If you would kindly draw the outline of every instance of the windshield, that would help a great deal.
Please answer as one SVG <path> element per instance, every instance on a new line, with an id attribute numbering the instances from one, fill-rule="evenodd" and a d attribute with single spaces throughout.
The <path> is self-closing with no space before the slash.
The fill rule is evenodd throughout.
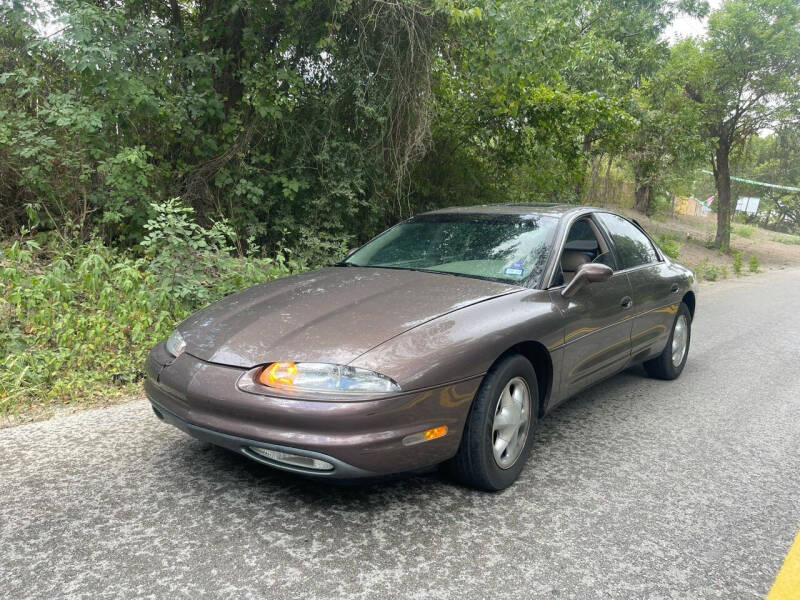
<path id="1" fill-rule="evenodd" d="M 420 270 L 447 273 L 506 282 L 518 283 L 530 279 L 537 281 L 544 268 L 557 224 L 557 218 L 532 215 L 516 216 L 488 215 L 458 215 L 447 214 L 422 216 L 400 224 L 367 243 L 343 262 L 348 265 Z"/>

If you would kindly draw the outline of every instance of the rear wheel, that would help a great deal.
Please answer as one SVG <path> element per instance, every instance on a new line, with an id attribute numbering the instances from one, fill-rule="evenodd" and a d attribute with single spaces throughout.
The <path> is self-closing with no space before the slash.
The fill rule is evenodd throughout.
<path id="1" fill-rule="evenodd" d="M 518 477 L 529 455 L 538 411 L 538 390 L 536 374 L 530 362 L 521 355 L 514 354 L 506 357 L 492 367 L 484 379 L 474 400 L 466 423 L 458 452 L 449 464 L 450 470 L 458 480 L 469 486 L 488 491 L 498 491 L 510 486 Z"/>
<path id="2" fill-rule="evenodd" d="M 664 350 L 659 356 L 644 363 L 645 369 L 650 376 L 661 379 L 668 380 L 676 379 L 681 373 L 687 360 L 691 334 L 691 314 L 686 304 L 681 303 L 677 312 L 670 336 Z"/>

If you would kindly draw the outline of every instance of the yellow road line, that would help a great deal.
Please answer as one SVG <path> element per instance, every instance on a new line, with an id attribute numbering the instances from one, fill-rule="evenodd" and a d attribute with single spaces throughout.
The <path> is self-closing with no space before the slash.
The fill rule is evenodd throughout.
<path id="1" fill-rule="evenodd" d="M 800 533 L 799 531 L 790 549 L 767 597 L 766 600 L 800 600 Z"/>

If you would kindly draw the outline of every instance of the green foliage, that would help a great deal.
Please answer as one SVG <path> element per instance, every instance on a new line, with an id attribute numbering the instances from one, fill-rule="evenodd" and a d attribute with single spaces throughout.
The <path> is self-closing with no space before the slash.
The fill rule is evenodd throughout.
<path id="1" fill-rule="evenodd" d="M 660 193 L 654 193 L 650 198 L 649 205 L 646 212 L 653 220 L 663 222 L 670 216 L 672 209 L 672 205 L 670 199 L 666 194 Z"/>
<path id="2" fill-rule="evenodd" d="M 729 0 L 710 15 L 707 38 L 703 40 L 688 40 L 674 47 L 670 69 L 683 74 L 683 87 L 688 98 L 695 102 L 701 130 L 713 143 L 712 164 L 716 177 L 716 194 L 715 207 L 719 224 L 715 240 L 715 248 L 727 248 L 730 244 L 731 188 L 730 158 L 743 150 L 748 140 L 765 128 L 774 128 L 798 107 L 797 83 L 800 74 L 800 5 L 794 0 Z"/>
<path id="3" fill-rule="evenodd" d="M 54 243 L 44 249 L 32 240 L 24 243 L 15 242 L 4 249 L 5 264 L 2 270 L 2 317 L 0 329 L 0 354 L 4 359 L 0 377 L 0 411 L 13 410 L 32 397 L 67 400 L 88 396 L 98 384 L 107 385 L 114 381 L 132 381 L 138 376 L 148 344 L 166 335 L 183 313 L 165 294 L 158 294 L 153 275 L 147 272 L 143 260 L 124 256 L 94 241 L 84 246 L 57 247 Z"/>
<path id="4" fill-rule="evenodd" d="M 747 238 L 751 238 L 755 232 L 755 227 L 750 225 L 735 225 L 732 227 L 733 233 L 741 237 Z"/>
<path id="5" fill-rule="evenodd" d="M 143 245 L 148 254 L 144 257 L 107 247 L 96 238 L 84 244 L 75 242 L 66 245 L 52 236 L 37 236 L 37 240 L 17 241 L 4 246 L 0 260 L 0 357 L 4 361 L 0 370 L 0 412 L 17 410 L 33 399 L 64 402 L 89 400 L 102 389 L 105 395 L 126 391 L 125 385 L 141 378 L 143 362 L 150 347 L 167 336 L 176 323 L 203 306 L 237 290 L 300 270 L 302 266 L 278 253 L 276 259 L 232 256 L 228 240 L 229 231 L 223 223 L 205 229 L 193 222 L 191 209 L 172 202 L 154 206 L 155 216 L 145 225 L 148 233 Z"/>
<path id="6" fill-rule="evenodd" d="M 694 268 L 699 280 L 711 281 L 712 282 L 717 280 L 721 272 L 719 267 L 709 263 L 708 259 L 705 259 L 697 264 Z"/>
<path id="7" fill-rule="evenodd" d="M 717 280 L 719 274 L 719 270 L 717 266 L 709 264 L 704 267 L 702 274 L 703 279 L 708 281 L 712 281 L 712 282 Z"/>
<path id="8" fill-rule="evenodd" d="M 40 229 L 57 230 L 65 239 L 76 233 L 85 239 L 96 230 L 109 245 L 133 246 L 143 239 L 151 202 L 179 196 L 205 220 L 226 220 L 239 236 L 271 251 L 303 244 L 308 231 L 322 232 L 323 240 L 366 239 L 407 209 L 404 194 L 408 167 L 426 151 L 432 101 L 430 66 L 445 30 L 481 16 L 477 8 L 405 0 L 401 2 L 275 3 L 260 0 L 187 3 L 142 3 L 129 0 L 102 6 L 83 0 L 55 0 L 44 19 L 62 18 L 64 26 L 57 35 L 44 38 L 32 26 L 41 17 L 35 3 L 25 0 L 0 7 L 0 208 L 0 232 L 11 235 L 28 222 L 23 206 L 30 205 Z"/>
<path id="9" fill-rule="evenodd" d="M 720 274 L 720 268 L 709 263 L 707 258 L 705 258 L 695 265 L 693 270 L 697 275 L 698 281 L 716 281 Z"/>
<path id="10" fill-rule="evenodd" d="M 800 122 L 783 121 L 775 132 L 764 136 L 756 136 L 750 139 L 742 152 L 736 156 L 734 166 L 735 172 L 747 174 L 750 179 L 800 188 Z M 754 185 L 742 182 L 733 182 L 734 195 L 760 197 L 759 214 L 749 219 L 756 221 L 759 226 L 777 231 L 800 233 L 800 193 Z"/>
<path id="11" fill-rule="evenodd" d="M 741 251 L 733 250 L 732 253 L 733 258 L 733 262 L 732 266 L 735 274 L 740 277 L 743 271 L 743 255 Z"/>
<path id="12" fill-rule="evenodd" d="M 778 242 L 783 244 L 796 245 L 800 245 L 800 236 L 790 236 L 779 236 L 773 239 Z"/>
<path id="13" fill-rule="evenodd" d="M 677 260 L 680 258 L 680 253 L 682 245 L 676 238 L 674 235 L 666 235 L 662 234 L 658 240 L 659 246 L 664 253 L 672 259 Z"/>
<path id="14" fill-rule="evenodd" d="M 148 261 L 148 271 L 154 275 L 158 289 L 164 294 L 181 304 L 200 306 L 206 305 L 216 296 L 242 287 L 243 280 L 259 281 L 259 272 L 270 273 L 271 261 L 248 261 L 235 269 L 235 260 L 231 256 L 233 249 L 229 242 L 235 235 L 225 221 L 216 222 L 209 228 L 203 228 L 193 220 L 193 208 L 183 206 L 176 200 L 171 200 L 163 204 L 152 204 L 154 215 L 144 226 L 147 232 L 141 243 Z"/>
<path id="15" fill-rule="evenodd" d="M 95 231 L 110 245 L 130 248 L 143 240 L 151 203 L 179 197 L 205 221 L 225 221 L 238 237 L 236 248 L 244 252 L 248 240 L 273 252 L 291 247 L 299 260 L 338 250 L 340 239 L 358 245 L 400 217 L 434 206 L 504 200 L 582 201 L 587 164 L 598 156 L 625 156 L 632 146 L 652 139 L 646 153 L 658 156 L 649 173 L 682 161 L 694 144 L 680 143 L 682 152 L 674 152 L 676 135 L 691 132 L 672 105 L 682 97 L 656 74 L 669 53 L 661 34 L 678 12 L 704 13 L 704 2 L 524 1 L 510 3 L 414 0 L 316 3 L 251 0 L 145 3 L 129 0 L 101 5 L 83 0 L 54 0 L 44 15 L 33 0 L 22 0 L 0 8 L 0 226 L 7 236 L 28 225 L 29 211 L 37 227 L 87 239 Z M 58 18 L 65 26 L 55 36 L 43 37 L 33 25 Z"/>
<path id="16" fill-rule="evenodd" d="M 756 255 L 751 255 L 751 256 L 748 262 L 748 270 L 753 273 L 758 273 L 760 269 L 760 261 Z"/>
<path id="17" fill-rule="evenodd" d="M 645 80 L 635 97 L 634 112 L 640 124 L 633 132 L 628 153 L 635 181 L 636 209 L 649 214 L 666 210 L 670 200 L 656 191 L 668 189 L 674 193 L 683 192 L 681 181 L 685 176 L 686 171 L 696 167 L 708 156 L 708 142 L 698 127 L 699 115 L 696 105 L 687 98 L 682 88 L 684 74 L 669 68 L 661 68 L 651 79 Z"/>
<path id="18" fill-rule="evenodd" d="M 8 406 L 38 394 L 48 398 L 84 398 L 96 386 L 135 379 L 145 349 L 187 313 L 241 287 L 335 260 L 400 218 L 430 208 L 504 201 L 586 202 L 600 178 L 626 180 L 615 198 L 634 188 L 641 208 L 665 215 L 670 194 L 685 193 L 698 161 L 723 142 L 763 180 L 800 184 L 800 133 L 792 117 L 798 88 L 798 8 L 793 0 L 730 0 L 711 15 L 708 39 L 669 46 L 662 34 L 678 13 L 705 15 L 705 1 L 566 0 L 562 1 L 416 0 L 343 2 L 207 0 L 172 2 L 57 0 L 47 3 L 17 0 L 0 4 L 0 237 L 17 240 L 4 243 L 0 390 Z M 763 223 L 786 233 L 800 227 L 800 194 L 765 192 Z M 678 258 L 682 245 L 674 238 L 661 239 L 665 253 Z M 717 278 L 717 269 L 706 264 L 700 276 Z M 766 127 L 776 132 L 763 140 L 752 135 Z M 59 29 L 51 36 L 41 34 L 42 22 Z M 742 272 L 742 258 L 734 256 L 734 273 Z M 708 242 L 727 249 L 730 240 Z M 734 231 L 748 237 L 748 225 Z"/>

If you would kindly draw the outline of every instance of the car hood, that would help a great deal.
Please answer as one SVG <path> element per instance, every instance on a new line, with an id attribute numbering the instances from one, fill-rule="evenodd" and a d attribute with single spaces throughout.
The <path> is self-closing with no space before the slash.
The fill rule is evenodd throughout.
<path id="1" fill-rule="evenodd" d="M 377 345 L 436 317 L 494 297 L 522 290 L 519 286 L 465 277 L 405 270 L 362 267 L 330 267 L 256 286 L 230 296 L 196 313 L 184 321 L 178 328 L 185 340 L 187 353 L 210 362 L 248 368 L 262 363 L 284 360 L 346 364 Z"/>

